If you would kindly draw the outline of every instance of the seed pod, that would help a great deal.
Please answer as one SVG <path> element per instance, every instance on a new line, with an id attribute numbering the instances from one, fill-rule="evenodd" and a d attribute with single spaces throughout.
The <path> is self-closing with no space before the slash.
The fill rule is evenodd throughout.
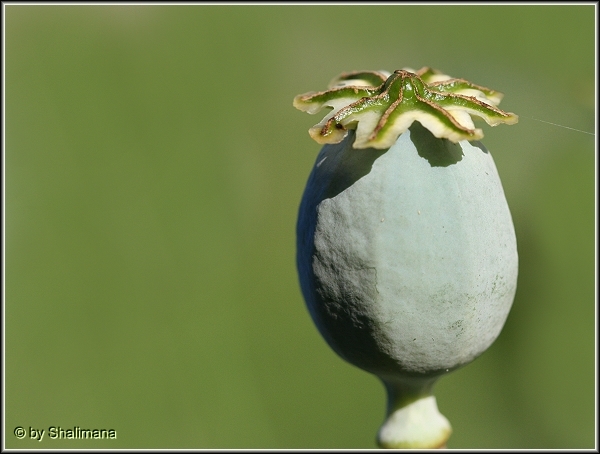
<path id="1" fill-rule="evenodd" d="M 474 127 L 469 114 L 481 115 L 489 124 L 515 123 L 518 117 L 495 108 L 502 94 L 425 68 L 419 71 L 399 70 L 390 75 L 384 72 L 354 72 L 335 78 L 327 91 L 297 96 L 294 105 L 313 114 L 326 105 L 334 109 L 310 131 L 314 139 L 326 144 L 317 157 L 302 198 L 297 227 L 297 263 L 302 291 L 312 318 L 327 343 L 345 360 L 381 378 L 388 393 L 388 416 L 378 434 L 379 446 L 397 448 L 432 448 L 444 445 L 452 430 L 447 420 L 438 411 L 432 388 L 438 377 L 472 361 L 489 347 L 501 331 L 513 301 L 516 288 L 518 262 L 515 233 L 506 199 L 490 152 L 477 140 L 483 133 Z"/>

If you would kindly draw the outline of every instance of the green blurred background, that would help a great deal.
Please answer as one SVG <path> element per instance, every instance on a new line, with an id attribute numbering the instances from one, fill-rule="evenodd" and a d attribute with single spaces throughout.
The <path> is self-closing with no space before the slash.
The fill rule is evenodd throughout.
<path id="1" fill-rule="evenodd" d="M 295 220 L 303 188 L 319 148 L 306 130 L 321 119 L 293 109 L 294 95 L 323 88 L 340 71 L 430 66 L 506 93 L 501 108 L 521 115 L 518 126 L 484 127 L 485 143 L 494 156 L 514 218 L 520 254 L 519 286 L 513 309 L 499 339 L 481 358 L 437 382 L 438 407 L 454 426 L 449 448 L 593 448 L 595 444 L 595 136 L 532 120 L 536 118 L 590 132 L 595 126 L 595 6 L 315 6 L 9 6 L 5 8 L 6 92 L 5 371 L 7 448 L 372 448 L 385 411 L 384 389 L 376 378 L 340 360 L 321 339 L 304 306 L 295 271 Z M 116 429 L 118 440 L 48 440 L 48 426 Z M 12 433 L 16 427 L 46 429 L 44 441 L 19 440 Z"/>

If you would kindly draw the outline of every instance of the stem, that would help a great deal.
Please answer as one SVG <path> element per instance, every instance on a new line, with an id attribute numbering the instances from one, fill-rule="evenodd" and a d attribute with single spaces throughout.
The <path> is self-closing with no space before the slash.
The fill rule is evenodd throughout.
<path id="1" fill-rule="evenodd" d="M 421 448 L 429 449 L 444 448 L 452 430 L 448 421 L 438 410 L 436 400 L 432 393 L 433 385 L 437 377 L 427 379 L 407 378 L 391 380 L 383 379 L 388 396 L 387 417 L 379 431 L 377 439 L 378 445 L 383 448 L 404 448 L 408 449 Z"/>

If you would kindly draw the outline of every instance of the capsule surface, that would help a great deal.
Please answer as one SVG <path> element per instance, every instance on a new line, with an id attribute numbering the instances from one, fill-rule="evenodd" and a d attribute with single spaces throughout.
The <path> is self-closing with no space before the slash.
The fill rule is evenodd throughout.
<path id="1" fill-rule="evenodd" d="M 354 130 L 339 144 L 324 145 L 317 158 L 302 198 L 297 226 L 297 263 L 302 291 L 310 314 L 326 342 L 345 360 L 390 382 L 402 377 L 421 379 L 438 376 L 468 363 L 487 349 L 500 333 L 509 312 L 516 291 L 518 260 L 515 234 L 510 212 L 492 156 L 480 142 L 453 142 L 436 138 L 416 121 L 389 149 L 353 149 Z"/>

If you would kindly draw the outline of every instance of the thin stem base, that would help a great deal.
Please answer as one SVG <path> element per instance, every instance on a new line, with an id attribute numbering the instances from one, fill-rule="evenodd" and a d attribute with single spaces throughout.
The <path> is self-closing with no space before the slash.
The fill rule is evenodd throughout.
<path id="1" fill-rule="evenodd" d="M 389 405 L 388 410 L 388 415 L 386 420 L 379 430 L 377 438 L 378 445 L 383 448 L 400 448 L 411 449 L 418 448 L 427 449 L 444 448 L 452 431 L 449 421 L 438 411 L 436 399 L 433 395 L 427 395 L 408 402 L 404 399 L 400 400 L 390 396 L 390 402 L 403 402 L 398 405 Z M 393 393 L 393 387 L 387 386 L 388 393 Z"/>

